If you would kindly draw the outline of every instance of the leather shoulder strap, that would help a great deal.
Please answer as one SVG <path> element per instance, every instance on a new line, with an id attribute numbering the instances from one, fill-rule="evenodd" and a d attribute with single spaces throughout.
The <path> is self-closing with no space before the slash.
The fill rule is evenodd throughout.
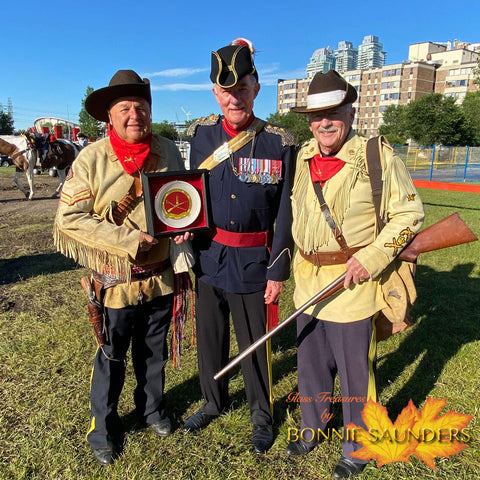
<path id="1" fill-rule="evenodd" d="M 134 209 L 141 199 L 142 192 L 142 188 L 141 183 L 139 177 L 134 177 L 134 180 L 129 190 L 125 196 L 121 199 L 112 211 L 113 221 L 118 225 L 122 225 L 126 218 Z"/>
<path id="2" fill-rule="evenodd" d="M 321 186 L 319 182 L 312 182 L 316 194 L 319 201 L 321 210 L 333 234 L 335 239 L 339 245 L 341 250 L 342 251 L 347 253 L 350 250 L 342 233 L 336 224 L 332 216 L 329 208 L 324 198 L 323 193 Z"/>
<path id="3" fill-rule="evenodd" d="M 366 156 L 367 166 L 372 192 L 373 201 L 377 220 L 378 229 L 379 231 L 384 227 L 384 223 L 380 216 L 380 208 L 383 189 L 381 152 L 383 137 L 381 136 L 371 138 L 367 141 L 366 150 Z"/>

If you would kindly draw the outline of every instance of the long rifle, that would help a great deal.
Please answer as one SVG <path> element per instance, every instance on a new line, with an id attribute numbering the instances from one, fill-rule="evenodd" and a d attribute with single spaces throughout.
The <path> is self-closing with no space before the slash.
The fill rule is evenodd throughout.
<path id="1" fill-rule="evenodd" d="M 419 254 L 471 242 L 478 240 L 476 236 L 469 228 L 456 212 L 418 233 L 402 251 L 398 256 L 402 261 L 415 262 Z M 221 370 L 214 375 L 214 379 L 217 380 L 230 370 L 294 319 L 310 307 L 332 295 L 343 288 L 343 284 L 346 274 L 344 273 L 308 301 L 281 323 L 253 343 L 242 352 Z"/>

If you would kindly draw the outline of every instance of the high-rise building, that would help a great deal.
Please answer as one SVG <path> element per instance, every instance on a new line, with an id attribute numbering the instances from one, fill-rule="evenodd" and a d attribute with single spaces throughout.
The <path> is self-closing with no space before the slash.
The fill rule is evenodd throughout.
<path id="1" fill-rule="evenodd" d="M 410 45 L 408 60 L 400 63 L 365 69 L 359 68 L 343 72 L 344 78 L 357 89 L 358 98 L 354 105 L 356 109 L 354 128 L 367 137 L 378 135 L 378 127 L 382 124 L 383 112 L 391 105 L 403 105 L 418 99 L 425 94 L 438 93 L 454 97 L 460 104 L 468 91 L 478 90 L 478 86 L 474 83 L 480 52 L 476 44 L 469 45 L 457 41 L 443 44 L 430 42 Z M 278 80 L 277 111 L 280 113 L 288 113 L 292 107 L 306 105 L 307 92 L 311 79 Z"/>
<path id="2" fill-rule="evenodd" d="M 326 73 L 331 69 L 335 69 L 335 58 L 332 50 L 330 46 L 329 47 L 316 49 L 311 58 L 310 63 L 308 63 L 306 71 L 307 73 L 307 78 L 313 78 L 314 75 L 319 72 Z"/>
<path id="3" fill-rule="evenodd" d="M 308 89 L 311 79 L 307 78 L 303 79 L 279 79 L 277 83 L 277 112 L 281 114 L 285 114 L 289 112 L 291 108 L 300 105 L 305 105 Z"/>
<path id="4" fill-rule="evenodd" d="M 364 37 L 362 43 L 359 47 L 358 52 L 358 64 L 357 68 L 362 69 L 367 69 L 379 67 L 385 65 L 386 58 L 386 54 L 383 50 L 383 44 L 379 42 L 379 38 L 373 35 L 369 35 Z"/>
<path id="5" fill-rule="evenodd" d="M 350 70 L 356 69 L 358 64 L 358 49 L 354 48 L 352 43 L 348 41 L 340 41 L 338 44 L 338 48 L 334 51 L 335 61 L 335 69 L 340 73 Z"/>

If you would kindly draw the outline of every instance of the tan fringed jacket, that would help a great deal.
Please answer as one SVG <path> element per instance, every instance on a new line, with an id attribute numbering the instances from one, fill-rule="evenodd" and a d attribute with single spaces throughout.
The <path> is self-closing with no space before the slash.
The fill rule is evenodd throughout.
<path id="1" fill-rule="evenodd" d="M 418 232 L 423 222 L 424 212 L 422 203 L 402 160 L 394 155 L 391 147 L 385 143 L 383 147 L 383 180 L 384 186 L 381 209 L 381 216 L 385 223 L 383 230 L 376 237 L 376 217 L 365 159 L 366 139 L 357 136 L 352 130 L 337 157 L 346 162 L 345 166 L 324 185 L 323 191 L 326 202 L 349 247 L 366 246 L 354 255 L 371 275 L 372 279 L 350 288 L 310 308 L 305 312 L 323 320 L 346 323 L 367 318 L 386 306 L 379 283 L 379 275 L 392 261 L 410 236 Z M 308 159 L 319 153 L 317 140 L 313 139 L 303 145 L 298 155 L 292 198 L 293 220 L 292 232 L 296 245 L 306 253 L 339 251 L 339 247 L 321 211 L 310 176 Z M 347 270 L 345 264 L 316 267 L 297 253 L 294 262 L 294 272 L 296 285 L 294 297 L 297 309 Z"/>
<path id="2" fill-rule="evenodd" d="M 112 209 L 128 192 L 134 179 L 124 171 L 111 146 L 109 138 L 105 138 L 84 148 L 72 165 L 72 169 L 62 189 L 54 226 L 54 243 L 59 251 L 82 265 L 101 273 L 118 272 L 128 279 L 132 265 L 149 265 L 169 259 L 169 239 L 162 239 L 148 252 L 138 252 L 140 232 L 147 230 L 144 203 L 140 201 L 121 226 L 117 226 L 112 220 Z M 173 293 L 173 272 L 170 266 L 159 275 L 140 282 L 126 282 L 107 289 L 105 299 L 105 306 L 113 308 L 120 308 L 138 303 L 139 291 L 144 301 L 149 301 L 158 296 Z M 157 157 L 156 171 L 184 170 L 183 161 L 177 148 L 173 142 L 165 138 L 153 135 L 150 154 Z"/>

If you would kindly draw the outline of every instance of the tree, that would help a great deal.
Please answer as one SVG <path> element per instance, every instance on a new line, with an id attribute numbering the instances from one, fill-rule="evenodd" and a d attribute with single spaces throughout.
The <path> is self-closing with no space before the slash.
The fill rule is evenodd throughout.
<path id="1" fill-rule="evenodd" d="M 12 135 L 14 131 L 14 121 L 11 115 L 8 113 L 1 111 L 0 112 L 0 134 L 8 135 Z"/>
<path id="2" fill-rule="evenodd" d="M 185 123 L 185 130 L 182 132 L 181 137 L 180 139 L 183 140 L 187 141 L 191 141 L 192 136 L 187 134 L 188 131 L 190 126 L 198 119 L 193 119 L 191 120 L 187 120 Z"/>
<path id="3" fill-rule="evenodd" d="M 82 108 L 79 113 L 79 123 L 81 132 L 85 134 L 87 138 L 92 139 L 96 139 L 104 135 L 105 129 L 105 124 L 97 120 L 89 114 L 85 109 L 85 99 L 95 90 L 91 87 L 87 86 L 85 97 L 82 101 Z"/>
<path id="4" fill-rule="evenodd" d="M 477 67 L 473 69 L 474 82 L 475 84 L 480 86 L 480 58 L 478 58 L 477 63 Z"/>
<path id="5" fill-rule="evenodd" d="M 280 114 L 278 112 L 270 115 L 267 119 L 268 122 L 288 129 L 296 138 L 297 142 L 300 144 L 309 139 L 312 138 L 312 134 L 309 128 L 308 118 L 306 114 L 300 114 L 292 112 L 289 112 L 285 114 Z"/>
<path id="6" fill-rule="evenodd" d="M 406 115 L 406 129 L 409 137 L 423 145 L 430 145 L 439 144 L 456 146 L 469 144 L 470 138 L 466 126 L 462 109 L 456 104 L 454 97 L 447 97 L 438 93 L 432 93 L 421 97 L 421 98 L 408 104 Z"/>
<path id="7" fill-rule="evenodd" d="M 165 120 L 161 123 L 152 123 L 152 133 L 168 138 L 174 141 L 178 139 L 178 134 L 174 126 L 170 123 Z"/>
<path id="8" fill-rule="evenodd" d="M 472 140 L 471 145 L 474 146 L 480 146 L 480 90 L 473 92 L 467 92 L 466 96 L 462 104 L 462 108 L 463 112 L 465 118 L 466 126 L 471 135 Z"/>
<path id="9" fill-rule="evenodd" d="M 408 138 L 406 120 L 406 115 L 407 105 L 390 105 L 384 112 L 382 117 L 383 121 L 382 125 L 379 128 L 379 134 L 384 135 L 391 144 L 405 144 Z"/>

